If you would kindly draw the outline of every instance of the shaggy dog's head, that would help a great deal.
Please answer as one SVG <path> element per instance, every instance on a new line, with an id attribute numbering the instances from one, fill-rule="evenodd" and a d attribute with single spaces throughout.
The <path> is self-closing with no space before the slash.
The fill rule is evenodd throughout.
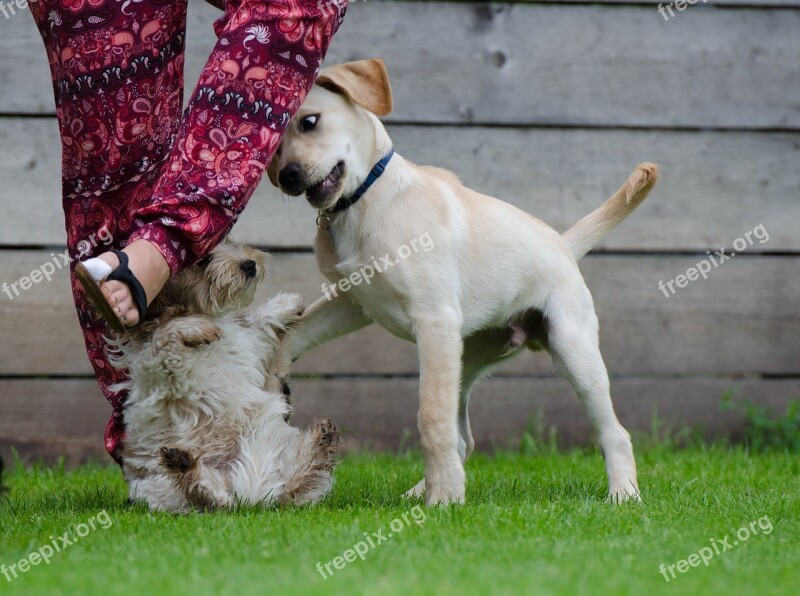
<path id="1" fill-rule="evenodd" d="M 250 305 L 254 298 L 258 284 L 264 280 L 267 254 L 256 249 L 226 239 L 203 260 L 172 277 L 148 309 L 148 320 L 156 319 L 166 314 L 217 316 L 237 311 Z"/>

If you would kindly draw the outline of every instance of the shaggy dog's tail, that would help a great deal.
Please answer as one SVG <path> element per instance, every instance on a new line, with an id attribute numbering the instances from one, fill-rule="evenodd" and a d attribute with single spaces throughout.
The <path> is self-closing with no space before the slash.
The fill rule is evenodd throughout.
<path id="1" fill-rule="evenodd" d="M 569 245 L 576 260 L 580 260 L 586 254 L 601 240 L 635 210 L 642 201 L 646 198 L 658 179 L 659 169 L 655 163 L 643 163 L 638 165 L 628 179 L 616 193 L 600 207 L 580 220 L 567 231 L 563 236 Z"/>

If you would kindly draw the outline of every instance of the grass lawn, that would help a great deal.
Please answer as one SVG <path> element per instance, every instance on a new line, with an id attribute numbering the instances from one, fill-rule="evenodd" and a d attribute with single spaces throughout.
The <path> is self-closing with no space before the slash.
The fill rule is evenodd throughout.
<path id="1" fill-rule="evenodd" d="M 89 533 L 11 582 L 0 574 L 0 593 L 19 594 L 346 594 L 726 594 L 797 594 L 800 581 L 800 456 L 784 453 L 751 455 L 742 449 L 721 446 L 680 450 L 664 447 L 641 448 L 637 454 L 644 503 L 613 506 L 604 501 L 605 479 L 603 461 L 595 451 L 526 454 L 502 452 L 490 457 L 479 455 L 468 461 L 467 506 L 410 511 L 414 505 L 399 496 L 423 474 L 419 454 L 348 456 L 339 467 L 335 492 L 323 503 L 310 509 L 254 511 L 175 517 L 127 505 L 124 483 L 118 470 L 110 466 L 85 466 L 75 470 L 15 466 L 6 477 L 10 492 L 0 505 L 0 565 L 16 563 L 66 531 Z M 315 565 L 327 563 L 365 539 L 364 532 L 387 537 L 364 555 L 324 580 Z M 705 565 L 690 568 L 667 583 L 659 570 L 660 564 L 671 565 L 715 544 L 720 551 Z M 753 523 L 746 540 L 740 540 L 735 531 Z M 78 525 L 98 516 L 95 530 Z"/>

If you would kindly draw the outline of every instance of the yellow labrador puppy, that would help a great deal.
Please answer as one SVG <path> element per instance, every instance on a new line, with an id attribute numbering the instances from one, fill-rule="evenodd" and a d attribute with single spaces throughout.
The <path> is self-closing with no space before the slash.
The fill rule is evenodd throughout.
<path id="1" fill-rule="evenodd" d="M 438 168 L 415 165 L 393 152 L 392 142 L 378 118 L 392 111 L 392 96 L 386 68 L 380 59 L 348 63 L 323 70 L 285 137 L 269 171 L 271 182 L 292 196 L 304 194 L 318 212 L 315 250 L 320 271 L 337 286 L 310 307 L 300 322 L 292 351 L 295 357 L 316 346 L 376 322 L 397 336 L 417 343 L 420 368 L 420 397 L 418 423 L 426 466 L 424 479 L 407 494 L 425 496 L 427 504 L 464 502 L 465 490 L 464 462 L 474 448 L 468 416 L 468 401 L 472 385 L 499 363 L 525 349 L 548 349 L 558 371 L 570 381 L 598 434 L 606 464 L 611 499 L 638 498 L 636 467 L 629 435 L 618 421 L 611 402 L 608 375 L 598 345 L 598 321 L 591 296 L 576 262 L 642 202 L 657 180 L 657 165 L 641 163 L 615 195 L 562 236 L 540 220 L 504 202 L 465 188 L 454 174 Z M 425 237 L 431 250 L 412 252 L 407 245 Z M 380 260 L 379 255 L 399 255 L 406 258 Z"/>

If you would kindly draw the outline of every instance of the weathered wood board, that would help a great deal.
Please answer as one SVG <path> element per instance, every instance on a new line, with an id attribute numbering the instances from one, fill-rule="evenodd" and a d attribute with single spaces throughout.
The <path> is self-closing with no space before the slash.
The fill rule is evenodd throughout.
<path id="1" fill-rule="evenodd" d="M 636 375 L 797 373 L 800 367 L 797 339 L 800 334 L 800 259 L 789 257 L 751 257 L 740 255 L 710 272 L 707 280 L 699 279 L 668 298 L 658 289 L 659 280 L 670 280 L 696 264 L 702 256 L 591 256 L 582 261 L 582 270 L 594 295 L 601 326 L 601 344 L 608 367 L 615 374 Z M 14 340 L 0 344 L 0 375 L 70 375 L 90 373 L 63 270 L 52 283 L 42 282 L 12 300 L 0 293 L 0 336 Z M 415 347 L 375 327 L 330 343 L 298 360 L 296 372 L 331 375 L 346 374 L 414 374 L 418 369 Z M 309 303 L 322 296 L 321 279 L 311 254 L 275 254 L 270 262 L 268 278 L 257 301 L 281 291 L 300 292 Z M 8 251 L 0 266 L 0 280 L 20 279 L 49 259 L 49 251 Z M 527 354 L 504 365 L 503 374 L 543 374 L 552 371 L 549 358 L 541 354 Z"/>
<path id="2" fill-rule="evenodd" d="M 448 168 L 460 175 L 467 186 L 510 202 L 563 231 L 603 202 L 623 183 L 636 164 L 642 161 L 659 162 L 663 178 L 645 204 L 601 244 L 600 249 L 636 251 L 703 250 L 728 244 L 761 223 L 769 231 L 769 242 L 752 247 L 752 252 L 800 252 L 800 236 L 796 232 L 800 209 L 800 133 L 712 132 L 526 129 L 436 126 L 389 126 L 397 151 L 413 162 Z M 54 121 L 46 119 L 0 119 L 0 147 L 9 147 L 0 163 L 0 203 L 0 246 L 48 246 L 64 244 L 65 235 L 60 195 L 60 146 Z M 310 247 L 314 233 L 314 213 L 303 198 L 283 197 L 265 178 L 233 232 L 242 241 L 270 247 Z"/>
<path id="3" fill-rule="evenodd" d="M 546 4 L 507 4 L 415 2 L 354 2 L 343 26 L 332 45 L 328 63 L 375 56 L 386 58 L 392 76 L 397 108 L 391 119 L 404 122 L 574 125 L 595 126 L 764 128 L 800 128 L 800 108 L 797 101 L 800 72 L 800 14 L 797 10 L 718 7 L 698 4 L 666 23 L 652 6 L 621 6 Z M 24 16 L 0 35 L 0 82 L 0 114 L 54 114 L 51 83 L 43 49 L 32 20 Z M 210 24 L 219 12 L 199 1 L 190 8 L 187 68 L 190 89 L 215 40 Z"/>
<path id="4" fill-rule="evenodd" d="M 8 457 L 13 445 L 28 459 L 41 457 L 51 460 L 64 455 L 71 464 L 92 457 L 106 461 L 101 436 L 111 410 L 93 380 L 0 380 L 0 453 Z M 738 415 L 720 411 L 721 397 L 728 391 L 735 391 L 735 400 L 756 400 L 782 412 L 789 400 L 800 397 L 800 383 L 796 380 L 774 380 L 723 378 L 692 378 L 676 379 L 612 378 L 612 390 L 616 411 L 621 421 L 634 435 L 652 432 L 654 421 L 658 421 L 661 433 L 670 434 L 690 425 L 709 439 L 736 433 L 744 423 Z M 419 444 L 416 421 L 418 383 L 415 379 L 376 379 L 355 377 L 324 380 L 305 380 L 297 378 L 292 381 L 294 424 L 305 427 L 316 417 L 331 417 L 343 432 L 343 444 L 346 451 L 365 448 L 391 450 Z M 554 378 L 495 378 L 483 382 L 475 390 L 470 407 L 471 422 L 478 449 L 485 450 L 516 445 L 525 432 L 547 441 L 553 428 L 560 446 L 589 445 L 594 440 L 592 430 L 578 401 L 565 381 Z"/>
<path id="5" fill-rule="evenodd" d="M 665 22 L 654 0 L 523 0 L 506 3 L 401 1 L 353 2 L 342 30 L 335 40 L 327 63 L 377 56 L 386 59 L 392 78 L 397 110 L 387 119 L 397 150 L 412 161 L 453 169 L 472 188 L 504 199 L 564 230 L 607 198 L 640 160 L 660 163 L 663 177 L 649 200 L 581 264 L 601 320 L 601 346 L 612 377 L 614 399 L 621 421 L 633 431 L 648 432 L 655 416 L 674 429 L 691 424 L 706 436 L 737 435 L 743 420 L 718 410 L 722 394 L 738 386 L 740 398 L 781 407 L 800 396 L 800 238 L 796 230 L 800 215 L 800 0 L 700 0 Z M 0 180 L 0 386 L 0 453 L 7 457 L 13 445 L 27 458 L 105 459 L 101 436 L 110 410 L 90 375 L 64 272 L 10 300 L 3 289 L 42 265 L 63 248 L 65 234 L 60 205 L 60 152 L 49 73 L 39 36 L 28 14 L 0 20 Z M 346 449 L 416 446 L 417 359 L 414 346 L 372 327 L 306 354 L 296 365 L 293 389 L 299 425 L 328 414 L 343 428 Z M 501 367 L 495 378 L 478 386 L 470 412 L 479 449 L 510 445 L 528 429 L 555 427 L 560 445 L 586 445 L 592 440 L 589 425 L 567 383 L 553 376 L 548 356 L 527 354 Z M 282 290 L 301 292 L 309 302 L 321 295 L 321 278 L 308 251 L 314 234 L 313 213 L 303 200 L 282 197 L 265 180 L 233 233 L 239 240 L 275 249 L 268 281 L 258 300 Z M 724 245 L 729 253 L 733 242 L 763 223 L 770 240 L 746 246 L 744 253 L 667 299 L 658 288 Z M 190 90 L 215 40 L 210 24 L 220 13 L 199 0 L 190 2 L 186 84 Z"/>

